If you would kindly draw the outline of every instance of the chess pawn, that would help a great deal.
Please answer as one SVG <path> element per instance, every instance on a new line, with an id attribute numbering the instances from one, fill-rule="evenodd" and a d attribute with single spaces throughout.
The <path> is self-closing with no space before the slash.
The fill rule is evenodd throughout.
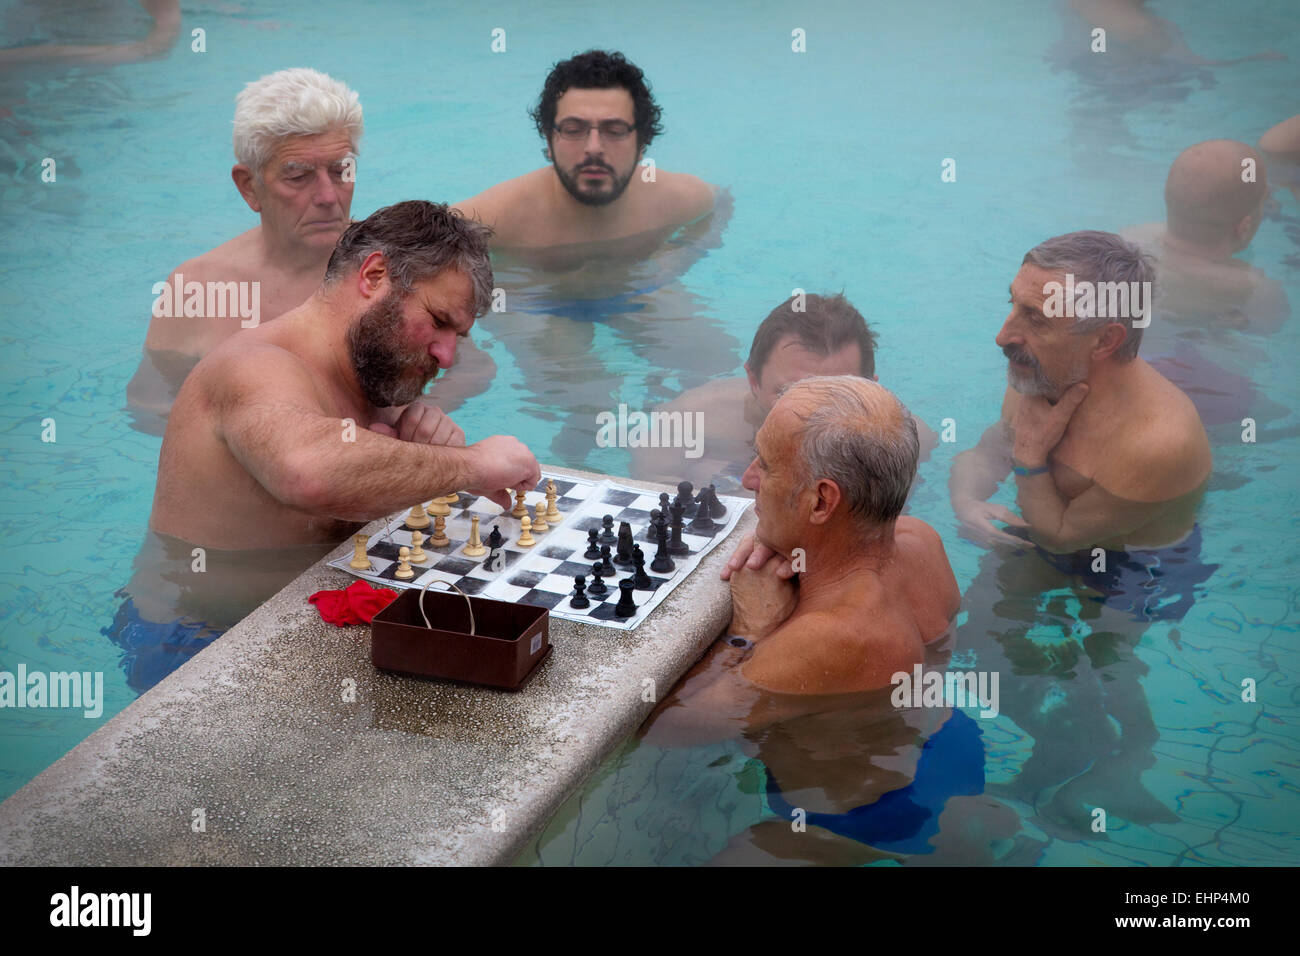
<path id="1" fill-rule="evenodd" d="M 532 522 L 532 528 L 540 534 L 548 530 L 547 516 L 546 509 L 544 502 L 538 501 L 535 507 L 535 512 L 536 516 Z"/>
<path id="2" fill-rule="evenodd" d="M 561 513 L 558 508 L 556 502 L 558 497 L 555 483 L 553 479 L 548 479 L 546 486 L 546 498 L 547 504 L 546 515 L 548 522 L 554 524 L 561 517 Z"/>
<path id="3" fill-rule="evenodd" d="M 522 490 L 515 491 L 516 502 L 514 507 L 510 513 L 513 517 L 520 518 L 527 516 L 527 510 L 525 502 L 526 491 Z"/>
<path id="4" fill-rule="evenodd" d="M 445 528 L 446 518 L 441 514 L 437 514 L 434 519 L 434 532 L 430 540 L 431 545 L 435 547 L 443 547 L 451 543 L 445 532 Z"/>
<path id="5" fill-rule="evenodd" d="M 403 546 L 399 549 L 399 567 L 394 573 L 394 577 L 403 580 L 411 580 L 415 575 L 410 563 L 410 557 L 411 553 L 410 548 Z"/>
<path id="6" fill-rule="evenodd" d="M 600 555 L 598 540 L 598 534 L 597 529 L 593 528 L 588 531 L 588 547 L 584 553 L 583 557 L 589 560 L 599 559 Z"/>
<path id="7" fill-rule="evenodd" d="M 595 562 L 592 567 L 592 582 L 588 588 L 588 592 L 592 595 L 598 597 L 603 597 L 608 593 L 608 589 L 603 580 L 603 572 L 600 562 Z"/>
<path id="8" fill-rule="evenodd" d="M 570 606 L 577 609 L 582 609 L 590 606 L 590 601 L 585 594 L 586 580 L 584 575 L 575 575 L 574 580 L 575 588 L 575 592 L 570 601 Z"/>
<path id="9" fill-rule="evenodd" d="M 405 525 L 408 529 L 415 530 L 422 530 L 429 527 L 430 523 L 430 517 L 426 514 L 423 502 L 412 507 L 410 512 L 405 520 Z"/>
<path id="10" fill-rule="evenodd" d="M 367 544 L 367 536 L 364 534 L 356 534 L 354 537 L 354 556 L 348 565 L 355 570 L 371 570 L 373 566 L 367 554 L 366 548 Z"/>
<path id="11" fill-rule="evenodd" d="M 423 564 L 427 559 L 427 554 L 422 547 L 424 536 L 419 530 L 412 532 L 412 543 L 410 551 L 410 559 L 412 563 Z"/>
<path id="12" fill-rule="evenodd" d="M 517 544 L 522 547 L 531 547 L 536 543 L 531 533 L 531 518 L 525 513 L 521 520 L 521 532 Z"/>
<path id="13" fill-rule="evenodd" d="M 480 535 L 479 526 L 480 519 L 478 515 L 471 516 L 471 530 L 470 539 L 466 546 L 462 549 L 462 553 L 470 557 L 479 557 L 487 553 L 487 549 L 483 545 Z"/>

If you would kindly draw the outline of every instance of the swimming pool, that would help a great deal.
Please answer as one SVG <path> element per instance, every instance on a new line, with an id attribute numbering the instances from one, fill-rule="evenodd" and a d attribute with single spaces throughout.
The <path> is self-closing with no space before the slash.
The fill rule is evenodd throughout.
<path id="1" fill-rule="evenodd" d="M 159 439 L 130 429 L 122 394 L 138 360 L 153 284 L 183 260 L 254 224 L 229 183 L 232 96 L 249 79 L 286 66 L 313 65 L 357 89 L 367 114 L 353 215 L 412 196 L 453 201 L 539 164 L 539 145 L 525 114 L 551 62 L 592 45 L 619 48 L 645 69 L 664 111 L 665 132 L 650 151 L 658 164 L 729 188 L 735 208 L 719 242 L 665 282 L 675 311 L 712 325 L 732 361 L 714 375 L 735 373 L 758 321 L 795 288 L 846 292 L 880 334 L 879 377 L 930 425 L 952 417 L 958 434 L 926 463 L 911 511 L 939 529 L 963 590 L 979 576 L 981 551 L 958 537 L 945 487 L 950 462 L 996 415 L 1006 368 L 991 340 L 1005 313 L 1005 288 L 1027 247 L 1050 235 L 1081 228 L 1115 229 L 1164 217 L 1160 186 L 1173 155 L 1196 140 L 1222 135 L 1249 141 L 1295 110 L 1300 18 L 1283 3 L 1156 5 L 1200 55 L 1228 60 L 1281 44 L 1289 59 L 1099 83 L 1058 52 L 1064 14 L 1034 3 L 999 3 L 996 11 L 948 0 L 917 11 L 846 3 L 799 7 L 669 4 L 593 16 L 589 5 L 494 4 L 490 16 L 455 8 L 431 15 L 423 4 L 378 4 L 386 42 L 356 44 L 348 17 L 291 1 L 269 13 L 218 4 L 185 15 L 207 31 L 207 54 L 178 43 L 164 60 L 103 69 L 32 67 L 0 76 L 0 139 L 6 151 L 3 307 L 5 488 L 0 669 L 103 671 L 107 699 L 98 720 L 51 710 L 0 711 L 0 798 L 10 794 L 133 699 L 102 629 L 111 620 L 149 511 Z M 1113 829 L 1105 841 L 1050 828 L 1030 805 L 1008 801 L 1035 862 L 1295 863 L 1295 748 L 1295 437 L 1252 445 L 1216 441 L 1215 477 L 1200 513 L 1205 561 L 1219 565 L 1202 597 L 1176 627 L 1151 626 L 1135 652 L 1146 667 L 1141 699 L 1159 733 L 1141 783 L 1177 820 Z M 582 817 L 562 811 L 540 853 L 543 860 L 704 861 L 765 815 L 757 759 L 733 742 L 677 752 L 632 746 L 605 767 L 582 796 Z M 515 333 L 500 321 L 474 333 L 498 364 L 497 384 L 455 413 L 471 438 L 500 430 L 505 415 L 544 460 L 625 474 L 626 451 L 587 443 L 559 388 L 575 366 L 527 382 Z M 589 345 L 615 398 L 638 408 L 662 389 L 688 384 L 645 368 L 629 338 L 597 323 Z M 1269 428 L 1295 427 L 1297 333 L 1293 323 L 1272 338 L 1249 375 L 1282 411 Z M 1244 258 L 1284 282 L 1293 303 L 1300 301 L 1293 230 L 1300 208 L 1283 192 L 1280 217 L 1265 222 Z M 6 44 L 79 40 L 71 4 L 0 6 Z M 1010 781 L 1026 760 L 1026 731 L 997 722 L 987 733 L 989 783 Z M 1244 718 L 1227 697 L 1244 675 L 1258 678 L 1261 705 Z M 40 161 L 58 157 L 58 182 L 41 183 Z M 507 29 L 507 53 L 491 54 L 489 30 Z M 940 183 L 942 158 L 958 159 L 958 182 Z M 807 30 L 808 53 L 790 53 L 790 30 Z M 122 40 L 142 32 L 143 14 L 121 23 Z M 42 420 L 53 417 L 58 441 L 41 442 Z"/>

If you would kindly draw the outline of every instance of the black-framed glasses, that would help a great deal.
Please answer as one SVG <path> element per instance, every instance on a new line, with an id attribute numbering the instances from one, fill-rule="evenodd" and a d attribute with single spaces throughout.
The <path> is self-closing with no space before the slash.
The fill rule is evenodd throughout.
<path id="1" fill-rule="evenodd" d="M 635 126 L 621 120 L 609 120 L 594 124 L 579 119 L 567 119 L 553 126 L 554 131 L 563 139 L 571 141 L 585 140 L 593 127 L 597 128 L 601 138 L 612 141 L 620 141 L 625 139 L 635 131 Z"/>

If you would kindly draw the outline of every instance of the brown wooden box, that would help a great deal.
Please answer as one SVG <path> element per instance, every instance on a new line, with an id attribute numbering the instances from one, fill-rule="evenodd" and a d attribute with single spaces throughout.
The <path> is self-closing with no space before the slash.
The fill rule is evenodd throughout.
<path id="1" fill-rule="evenodd" d="M 549 613 L 546 608 L 505 602 L 470 596 L 476 632 L 472 637 L 466 598 L 458 593 L 433 590 L 408 589 L 372 619 L 372 663 L 379 668 L 409 675 L 457 680 L 518 691 L 552 649 L 549 640 Z M 433 628 L 426 628 L 419 606 L 422 592 L 425 611 Z"/>

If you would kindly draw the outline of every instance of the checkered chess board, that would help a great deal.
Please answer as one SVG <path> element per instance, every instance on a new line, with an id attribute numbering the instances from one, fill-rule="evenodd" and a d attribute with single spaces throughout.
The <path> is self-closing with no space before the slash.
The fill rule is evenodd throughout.
<path id="1" fill-rule="evenodd" d="M 682 539 L 691 553 L 673 556 L 675 570 L 659 574 L 650 569 L 658 544 L 647 537 L 651 509 L 659 508 L 659 495 L 607 480 L 597 482 L 545 473 L 539 485 L 525 495 L 531 519 L 538 501 L 545 503 L 546 481 L 554 479 L 560 516 L 545 532 L 532 532 L 536 544 L 527 548 L 519 546 L 520 522 L 489 499 L 461 493 L 444 522 L 449 545 L 430 547 L 431 526 L 423 530 L 426 561 L 411 564 L 416 577 L 404 581 L 395 577 L 400 547 L 411 545 L 411 531 L 405 527 L 406 512 L 389 520 L 367 543 L 370 571 L 351 569 L 352 551 L 328 563 L 334 567 L 382 586 L 420 589 L 433 579 L 456 584 L 464 593 L 507 602 L 520 602 L 548 608 L 554 617 L 625 630 L 635 629 L 671 591 L 696 569 L 701 559 L 730 533 L 751 500 L 718 495 L 727 512 L 709 533 L 690 532 L 684 519 Z M 632 576 L 632 567 L 616 567 L 617 574 L 604 578 L 608 592 L 603 597 L 587 591 L 590 607 L 579 609 L 570 606 L 576 575 L 586 575 L 590 587 L 593 560 L 584 556 L 591 527 L 601 531 L 605 514 L 612 516 L 615 535 L 622 520 L 630 523 L 636 543 L 643 549 L 650 585 L 632 592 L 637 611 L 631 618 L 617 618 L 613 611 L 620 595 L 618 580 Z M 479 533 L 485 547 L 494 525 L 504 537 L 504 569 L 493 573 L 484 569 L 485 556 L 471 558 L 463 555 L 475 514 L 480 518 Z"/>

